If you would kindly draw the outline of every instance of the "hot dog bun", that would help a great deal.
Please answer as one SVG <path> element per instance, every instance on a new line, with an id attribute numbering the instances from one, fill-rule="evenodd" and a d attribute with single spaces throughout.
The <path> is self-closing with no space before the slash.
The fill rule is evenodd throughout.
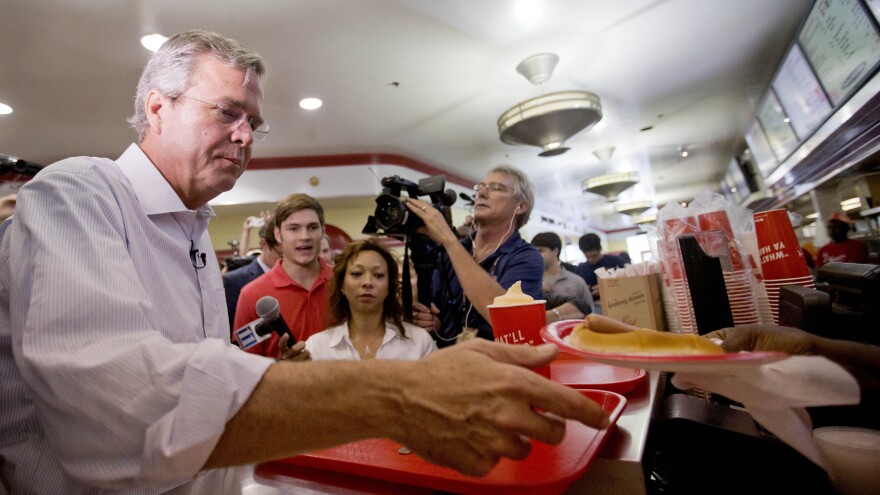
<path id="1" fill-rule="evenodd" d="M 664 355 L 684 355 L 723 354 L 724 350 L 718 345 L 707 339 L 695 334 L 678 334 L 638 328 L 633 330 L 614 333 L 606 333 L 593 331 L 582 323 L 575 327 L 566 340 L 573 346 L 592 352 L 611 354 Z"/>

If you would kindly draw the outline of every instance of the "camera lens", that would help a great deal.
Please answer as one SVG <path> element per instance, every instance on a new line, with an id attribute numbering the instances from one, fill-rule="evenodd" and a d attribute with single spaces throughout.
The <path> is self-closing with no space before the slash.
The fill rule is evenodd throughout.
<path id="1" fill-rule="evenodd" d="M 405 221 L 406 217 L 405 207 L 399 199 L 389 195 L 382 195 L 376 199 L 377 205 L 375 216 L 378 226 L 387 231 L 400 226 Z"/>

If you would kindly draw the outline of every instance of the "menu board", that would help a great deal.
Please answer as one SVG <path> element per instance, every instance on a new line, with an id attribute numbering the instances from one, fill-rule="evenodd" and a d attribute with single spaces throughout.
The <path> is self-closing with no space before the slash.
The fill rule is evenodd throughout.
<path id="1" fill-rule="evenodd" d="M 798 45 L 794 44 L 786 56 L 772 85 L 788 118 L 798 138 L 803 141 L 820 125 L 831 112 L 832 107 L 821 86 Z"/>
<path id="2" fill-rule="evenodd" d="M 768 91 L 764 100 L 759 108 L 758 117 L 765 134 L 771 150 L 773 154 L 779 162 L 782 162 L 798 147 L 799 141 L 793 130 L 789 119 L 786 115 L 774 91 L 772 89 Z"/>
<path id="3" fill-rule="evenodd" d="M 745 139 L 750 150 L 756 166 L 761 175 L 765 178 L 777 167 L 778 163 L 772 152 L 766 137 L 761 127 L 757 121 L 754 121 L 746 131 Z"/>
<path id="4" fill-rule="evenodd" d="M 737 195 L 741 198 L 747 197 L 751 192 L 748 181 L 739 162 L 734 157 L 729 163 L 727 172 L 725 178 L 729 185 L 736 188 Z"/>
<path id="5" fill-rule="evenodd" d="M 818 0 L 814 5 L 798 37 L 799 43 L 834 106 L 841 102 L 855 90 L 870 73 L 880 59 L 880 36 L 858 0 Z"/>

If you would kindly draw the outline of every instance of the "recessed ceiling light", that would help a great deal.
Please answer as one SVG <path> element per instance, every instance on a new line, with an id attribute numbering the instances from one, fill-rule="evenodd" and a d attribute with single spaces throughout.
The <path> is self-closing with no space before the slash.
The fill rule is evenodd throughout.
<path id="1" fill-rule="evenodd" d="M 13 111 L 12 107 L 8 105 L 1 103 L 0 104 L 0 115 L 11 114 Z"/>
<path id="2" fill-rule="evenodd" d="M 538 0 L 517 0 L 514 4 L 514 12 L 515 16 L 520 23 L 530 27 L 535 25 L 540 18 L 542 13 L 542 3 Z"/>
<path id="3" fill-rule="evenodd" d="M 155 53 L 168 38 L 160 34 L 154 34 L 145 35 L 141 39 L 141 44 L 147 49 Z"/>
<path id="4" fill-rule="evenodd" d="M 315 98 L 305 98 L 300 101 L 299 104 L 300 107 L 307 110 L 313 110 L 321 107 L 323 103 L 321 99 Z"/>

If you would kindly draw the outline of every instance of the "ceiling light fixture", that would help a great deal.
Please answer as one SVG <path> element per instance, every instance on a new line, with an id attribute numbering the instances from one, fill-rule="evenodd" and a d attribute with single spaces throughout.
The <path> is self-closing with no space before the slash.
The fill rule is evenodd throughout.
<path id="1" fill-rule="evenodd" d="M 321 99 L 315 98 L 303 98 L 299 103 L 300 107 L 306 110 L 313 110 L 317 109 L 321 107 L 323 103 Z"/>
<path id="2" fill-rule="evenodd" d="M 633 219 L 633 223 L 640 225 L 651 223 L 657 220 L 657 214 L 647 214 L 649 215 L 644 215 L 637 217 Z"/>
<path id="3" fill-rule="evenodd" d="M 615 150 L 615 146 L 606 147 L 597 149 L 592 152 L 595 157 L 602 162 L 605 162 L 610 160 Z"/>
<path id="4" fill-rule="evenodd" d="M 632 201 L 634 202 L 621 203 L 615 206 L 615 212 L 631 216 L 636 216 L 653 207 L 654 203 L 651 201 Z"/>
<path id="5" fill-rule="evenodd" d="M 569 151 L 564 142 L 574 135 L 596 124 L 602 119 L 601 103 L 597 95 L 584 91 L 565 91 L 544 95 L 521 102 L 502 114 L 497 121 L 501 142 L 513 145 L 528 145 L 541 147 L 543 151 L 538 155 L 544 157 L 555 156 Z M 542 84 L 549 80 L 558 61 L 558 56 L 551 53 L 543 53 L 529 57 L 519 64 L 516 70 L 534 85 Z"/>
<path id="6" fill-rule="evenodd" d="M 686 158 L 689 154 L 687 150 L 685 148 L 681 147 L 679 147 L 679 151 L 680 155 L 682 158 Z"/>
<path id="7" fill-rule="evenodd" d="M 0 104 L 0 115 L 2 115 L 11 114 L 13 111 L 12 107 L 8 105 L 1 103 Z"/>
<path id="8" fill-rule="evenodd" d="M 617 200 L 620 193 L 639 182 L 639 177 L 637 172 L 627 172 L 625 173 L 617 173 L 607 174 L 587 179 L 582 182 L 582 191 L 605 196 L 608 202 L 613 202 Z"/>
<path id="9" fill-rule="evenodd" d="M 160 34 L 155 33 L 141 37 L 141 43 L 143 47 L 155 53 L 168 38 Z"/>

